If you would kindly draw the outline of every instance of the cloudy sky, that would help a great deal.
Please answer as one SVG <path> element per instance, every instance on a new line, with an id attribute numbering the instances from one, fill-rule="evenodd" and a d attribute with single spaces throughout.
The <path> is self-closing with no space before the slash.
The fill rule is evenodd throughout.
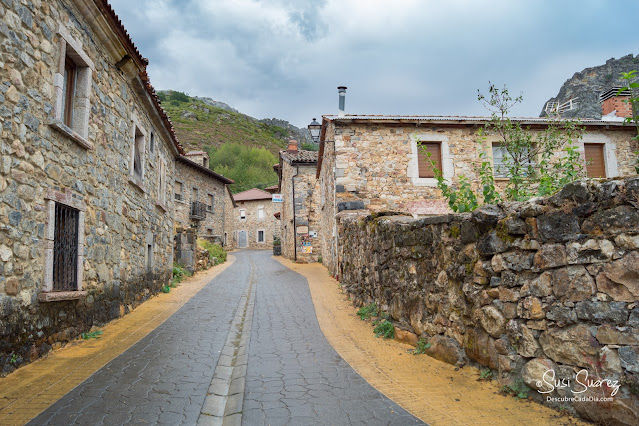
<path id="1" fill-rule="evenodd" d="M 304 128 L 314 117 L 336 113 L 338 99 L 336 86 L 347 85 L 346 112 L 353 114 L 455 115 L 488 115 L 477 99 L 477 90 L 486 91 L 489 81 L 524 95 L 524 103 L 513 112 L 517 116 L 538 116 L 546 100 L 556 94 L 564 81 L 583 68 L 602 64 L 609 58 L 639 53 L 636 20 L 639 15 L 639 1 L 629 0 L 308 0 L 110 0 L 140 50 L 150 61 L 149 71 L 153 85 L 158 89 L 172 89 L 225 102 L 244 113 L 259 118 L 278 117 Z"/>

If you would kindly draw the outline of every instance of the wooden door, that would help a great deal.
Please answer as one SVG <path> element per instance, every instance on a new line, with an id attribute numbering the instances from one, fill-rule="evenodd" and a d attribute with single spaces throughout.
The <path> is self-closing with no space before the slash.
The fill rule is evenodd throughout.
<path id="1" fill-rule="evenodd" d="M 604 151 L 604 144 L 586 143 L 584 145 L 585 152 L 585 156 L 587 163 L 587 173 L 588 177 L 593 178 L 606 178 Z"/>

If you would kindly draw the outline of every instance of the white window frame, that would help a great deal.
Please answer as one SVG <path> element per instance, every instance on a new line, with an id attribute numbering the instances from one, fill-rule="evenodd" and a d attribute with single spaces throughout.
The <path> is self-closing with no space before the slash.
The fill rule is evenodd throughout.
<path id="1" fill-rule="evenodd" d="M 266 234 L 265 229 L 257 229 L 256 232 L 256 242 L 259 243 L 265 243 L 266 241 Z M 259 236 L 261 231 L 262 233 L 263 239 L 264 240 L 260 241 Z"/>
<path id="2" fill-rule="evenodd" d="M 54 104 L 53 109 L 54 119 L 50 124 L 53 128 L 71 139 L 84 149 L 93 149 L 93 144 L 88 141 L 89 131 L 90 101 L 92 81 L 92 77 L 95 67 L 93 63 L 84 50 L 81 42 L 71 36 L 70 32 L 60 23 L 57 33 L 60 39 L 58 47 L 58 68 L 54 75 Z M 68 56 L 76 67 L 75 89 L 73 99 L 73 110 L 71 126 L 65 125 L 63 105 L 66 94 L 64 90 L 64 81 L 65 61 Z"/>
<path id="3" fill-rule="evenodd" d="M 594 144 L 599 144 L 603 145 L 603 149 L 605 173 L 606 178 L 613 178 L 619 176 L 618 164 L 617 155 L 616 157 L 617 148 L 616 143 L 611 140 L 608 136 L 598 133 L 585 133 L 579 143 L 579 151 L 581 156 L 584 161 L 584 169 L 585 167 L 585 143 Z"/>
<path id="4" fill-rule="evenodd" d="M 257 208 L 257 220 L 264 220 L 266 217 L 266 213 L 264 205 L 258 205 Z M 260 215 L 261 212 L 261 217 Z"/>
<path id="5" fill-rule="evenodd" d="M 242 220 L 246 220 L 246 209 L 242 208 L 240 209 L 239 210 L 239 219 Z"/>
<path id="6" fill-rule="evenodd" d="M 419 171 L 418 156 L 420 143 L 441 143 L 441 166 L 444 179 L 451 180 L 454 175 L 454 165 L 452 157 L 450 153 L 449 144 L 449 140 L 447 136 L 439 133 L 431 132 L 424 133 L 414 133 L 410 135 L 411 153 L 409 156 L 407 171 L 407 175 L 411 180 L 412 184 L 416 186 L 437 187 L 437 180 L 434 178 L 419 178 Z"/>
<path id="7" fill-rule="evenodd" d="M 43 286 L 42 292 L 38 296 L 39 302 L 48 302 L 64 300 L 73 300 L 81 298 L 88 293 L 83 288 L 84 255 L 85 231 L 85 220 L 86 204 L 82 201 L 73 197 L 71 191 L 63 192 L 52 190 L 48 190 L 45 196 L 47 207 L 47 223 L 45 239 L 45 262 Z M 55 203 L 66 205 L 79 211 L 78 224 L 78 236 L 77 249 L 78 255 L 76 269 L 77 267 L 77 290 L 73 291 L 55 292 L 53 290 L 54 248 L 55 228 Z"/>
<path id="8" fill-rule="evenodd" d="M 497 170 L 499 166 L 504 164 L 502 160 L 499 164 L 495 162 L 495 149 L 498 148 L 502 153 L 501 158 L 503 159 L 505 154 L 506 155 L 510 156 L 510 154 L 504 147 L 502 142 L 498 140 L 489 141 L 488 145 L 490 149 L 488 155 L 490 159 L 493 169 L 493 177 L 496 179 L 503 179 L 508 180 L 509 178 L 506 171 L 499 173 Z M 525 166 L 530 165 L 537 165 L 539 161 L 535 161 L 526 163 Z M 494 145 L 499 145 L 498 147 Z M 539 158 L 536 159 L 539 160 Z"/>
<path id="9" fill-rule="evenodd" d="M 174 180 L 174 194 L 174 199 L 176 202 L 185 203 L 184 198 L 183 192 L 184 190 L 184 184 L 183 182 L 178 180 Z M 179 193 L 180 198 L 175 198 L 175 195 L 179 195 L 178 194 L 175 190 L 176 186 L 175 184 L 178 183 L 180 184 L 180 191 Z"/>
<path id="10" fill-rule="evenodd" d="M 132 144 L 130 158 L 131 165 L 130 166 L 130 172 L 129 181 L 137 186 L 141 190 L 145 192 L 144 184 L 145 180 L 145 173 L 146 169 L 145 165 L 146 159 L 146 142 L 147 134 L 143 127 L 135 115 L 132 115 Z M 135 172 L 135 153 L 138 146 L 140 151 L 140 165 L 141 171 L 139 175 Z"/>

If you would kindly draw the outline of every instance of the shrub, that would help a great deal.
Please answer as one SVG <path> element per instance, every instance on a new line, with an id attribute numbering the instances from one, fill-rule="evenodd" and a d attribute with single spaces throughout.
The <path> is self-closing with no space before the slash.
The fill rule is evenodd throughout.
<path id="1" fill-rule="evenodd" d="M 371 303 L 367 305 L 362 307 L 357 311 L 357 315 L 359 316 L 361 320 L 365 320 L 369 319 L 373 316 L 378 316 L 378 312 L 379 312 L 376 304 L 375 303 Z"/>
<path id="2" fill-rule="evenodd" d="M 173 275 L 172 284 L 174 285 L 179 283 L 184 279 L 182 278 L 186 277 L 193 275 L 181 265 L 180 264 L 174 263 L 173 268 Z"/>
<path id="3" fill-rule="evenodd" d="M 395 329 L 392 323 L 387 320 L 383 320 L 374 328 L 374 332 L 377 337 L 382 337 L 386 339 L 394 338 L 395 333 Z"/>
<path id="4" fill-rule="evenodd" d="M 198 239 L 197 243 L 199 247 L 207 251 L 210 259 L 216 258 L 215 265 L 225 262 L 227 258 L 227 254 L 223 247 L 217 244 L 214 244 L 206 240 Z"/>

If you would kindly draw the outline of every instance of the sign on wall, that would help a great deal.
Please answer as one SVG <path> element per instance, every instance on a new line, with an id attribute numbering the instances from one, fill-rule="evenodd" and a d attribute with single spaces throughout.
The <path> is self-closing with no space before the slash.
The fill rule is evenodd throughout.
<path id="1" fill-rule="evenodd" d="M 283 195 L 281 194 L 272 194 L 272 202 L 277 203 L 282 203 L 283 201 Z"/>

